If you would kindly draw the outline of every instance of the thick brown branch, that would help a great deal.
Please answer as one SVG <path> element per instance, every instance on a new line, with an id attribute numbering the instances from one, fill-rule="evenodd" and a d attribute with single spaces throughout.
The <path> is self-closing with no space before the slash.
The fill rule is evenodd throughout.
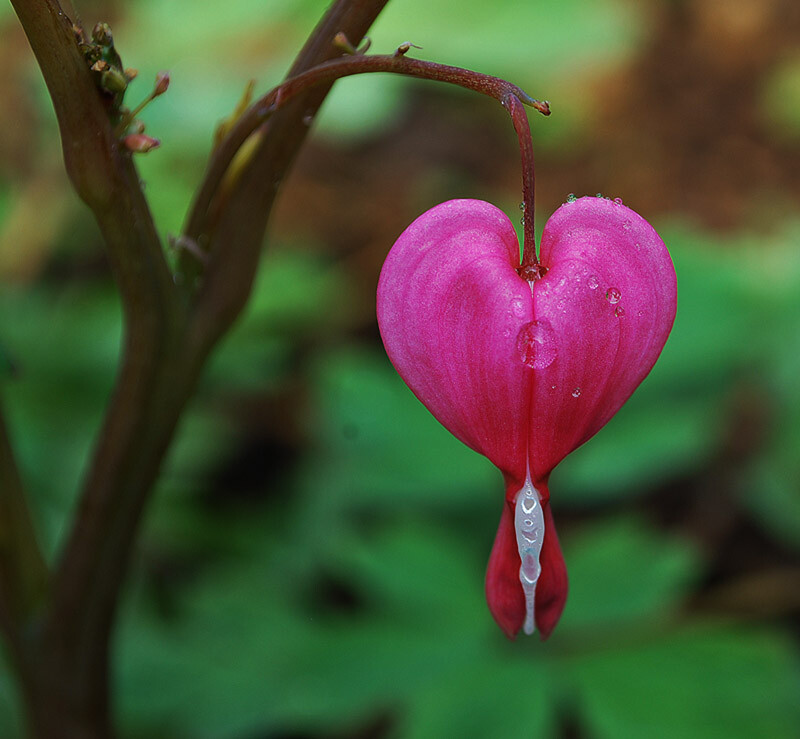
<path id="1" fill-rule="evenodd" d="M 154 477 L 138 470 L 143 440 L 148 438 L 158 412 L 159 388 L 169 365 L 169 352 L 182 319 L 177 293 L 134 165 L 115 137 L 106 107 L 75 39 L 72 23 L 55 0 L 12 0 L 47 84 L 59 124 L 66 169 L 78 193 L 93 212 L 104 238 L 114 276 L 119 286 L 125 318 L 124 347 L 119 375 L 90 467 L 75 523 L 55 571 L 39 649 L 43 674 L 52 676 L 54 690 L 91 695 L 83 701 L 86 713 L 95 713 L 99 726 L 105 726 L 103 711 L 106 671 L 104 664 L 108 630 L 133 535 L 125 536 L 120 532 L 135 531 L 145 492 L 135 482 L 143 483 L 146 492 Z M 144 471 L 158 466 L 148 460 L 141 465 Z M 68 674 L 65 685 L 54 685 Z M 87 663 L 85 671 L 75 663 Z M 64 699 L 64 705 L 80 703 Z"/>
<path id="2" fill-rule="evenodd" d="M 73 526 L 54 575 L 49 608 L 30 657 L 36 662 L 35 676 L 26 684 L 34 730 L 39 736 L 96 737 L 111 735 L 107 690 L 109 637 L 120 591 L 145 505 L 181 414 L 193 390 L 208 352 L 247 300 L 277 179 L 283 177 L 306 134 L 300 118 L 318 107 L 328 90 L 321 86 L 273 119 L 250 163 L 248 172 L 221 212 L 221 226 L 211 247 L 217 263 L 210 265 L 207 282 L 210 291 L 190 319 L 189 308 L 180 301 L 165 262 L 154 225 L 129 156 L 120 150 L 98 93 L 72 35 L 72 27 L 55 0 L 12 0 L 47 81 L 60 124 L 66 167 L 80 195 L 93 210 L 107 244 L 113 270 L 120 287 L 125 315 L 125 342 L 120 373 L 93 459 Z M 330 41 L 340 29 L 359 40 L 384 5 L 386 0 L 338 0 L 327 13 L 291 69 L 295 73 L 340 53 Z"/>

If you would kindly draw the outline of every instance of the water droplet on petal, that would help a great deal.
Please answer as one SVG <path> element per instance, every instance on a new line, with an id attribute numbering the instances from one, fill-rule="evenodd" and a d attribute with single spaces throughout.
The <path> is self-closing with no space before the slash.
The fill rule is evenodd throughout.
<path id="1" fill-rule="evenodd" d="M 606 293 L 606 299 L 612 304 L 618 304 L 621 298 L 621 293 L 619 289 L 615 287 L 610 287 Z"/>
<path id="2" fill-rule="evenodd" d="M 572 395 L 575 399 L 576 398 L 580 397 L 581 393 L 582 392 L 580 387 L 577 387 L 573 390 Z"/>
<path id="3" fill-rule="evenodd" d="M 574 203 L 577 199 L 574 193 L 569 193 L 566 200 L 567 203 Z"/>
<path id="4" fill-rule="evenodd" d="M 627 220 L 625 221 L 624 221 L 622 226 L 623 230 L 630 230 L 631 226 L 631 222 Z"/>
<path id="5" fill-rule="evenodd" d="M 621 317 L 625 315 L 625 311 L 623 307 L 618 305 L 615 309 L 615 316 L 620 317 Z"/>
<path id="6" fill-rule="evenodd" d="M 529 322 L 520 329 L 517 341 L 517 350 L 521 360 L 526 365 L 534 369 L 544 369 L 550 366 L 556 358 L 557 352 L 554 331 L 547 320 Z"/>
<path id="7" fill-rule="evenodd" d="M 518 317 L 523 317 L 525 312 L 524 307 L 524 303 L 522 298 L 514 298 L 512 301 L 512 310 L 514 315 Z"/>
<path id="8" fill-rule="evenodd" d="M 617 197 L 613 199 L 614 204 L 617 205 L 623 205 L 623 201 L 622 198 L 618 197 Z"/>
<path id="9" fill-rule="evenodd" d="M 599 193 L 596 193 L 596 197 L 602 199 L 604 197 L 601 192 L 597 192 Z"/>
<path id="10" fill-rule="evenodd" d="M 599 278 L 595 275 L 590 275 L 587 281 L 588 287 L 593 290 L 597 289 L 599 285 Z"/>

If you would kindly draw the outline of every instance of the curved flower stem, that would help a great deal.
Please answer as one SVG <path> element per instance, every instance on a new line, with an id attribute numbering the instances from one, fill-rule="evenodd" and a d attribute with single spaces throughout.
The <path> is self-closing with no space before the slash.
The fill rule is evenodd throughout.
<path id="1" fill-rule="evenodd" d="M 521 275 L 531 280 L 538 279 L 541 275 L 536 251 L 534 213 L 534 200 L 535 182 L 534 159 L 530 127 L 526 111 L 521 100 L 514 93 L 510 93 L 502 100 L 503 104 L 509 112 L 516 132 L 518 136 L 522 166 L 522 187 L 523 191 L 522 210 L 523 240 L 523 253 L 519 271 Z"/>
<path id="2" fill-rule="evenodd" d="M 449 83 L 487 95 L 501 102 L 509 112 L 520 140 L 520 146 L 523 162 L 523 201 L 525 205 L 525 241 L 523 266 L 537 264 L 533 224 L 534 168 L 529 126 L 523 104 L 534 108 L 546 116 L 550 113 L 548 102 L 534 99 L 517 86 L 499 78 L 458 67 L 405 57 L 411 45 L 405 42 L 393 55 L 372 55 L 355 54 L 334 59 L 316 66 L 287 80 L 251 105 L 238 121 L 214 153 L 192 208 L 185 231 L 185 236 L 195 241 L 211 226 L 214 210 L 213 201 L 220 193 L 222 183 L 234 158 L 246 140 L 274 113 L 298 95 L 317 85 L 328 84 L 344 77 L 367 73 L 383 72 Z"/>

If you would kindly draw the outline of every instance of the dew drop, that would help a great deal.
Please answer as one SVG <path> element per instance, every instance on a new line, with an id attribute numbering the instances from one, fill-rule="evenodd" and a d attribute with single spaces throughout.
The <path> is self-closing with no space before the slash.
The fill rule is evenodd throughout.
<path id="1" fill-rule="evenodd" d="M 572 393 L 572 397 L 576 398 L 580 397 L 581 393 L 582 392 L 580 387 L 576 387 L 573 391 Z"/>
<path id="2" fill-rule="evenodd" d="M 627 220 L 623 222 L 622 226 L 623 230 L 630 230 L 631 226 L 631 222 Z"/>
<path id="3" fill-rule="evenodd" d="M 521 298 L 514 298 L 512 301 L 512 310 L 514 315 L 519 318 L 523 317 L 525 312 L 524 303 Z"/>
<path id="4" fill-rule="evenodd" d="M 623 307 L 621 306 L 617 306 L 614 312 L 616 317 L 621 317 L 625 315 L 625 311 Z"/>
<path id="5" fill-rule="evenodd" d="M 606 299 L 612 304 L 618 304 L 621 298 L 621 293 L 619 289 L 615 287 L 610 287 L 606 293 Z"/>
<path id="6" fill-rule="evenodd" d="M 520 223 L 524 228 L 525 224 L 525 216 L 523 215 L 520 219 Z"/>
<path id="7" fill-rule="evenodd" d="M 519 209 L 524 212 L 525 208 L 525 204 L 523 200 L 522 202 L 519 203 Z"/>
<path id="8" fill-rule="evenodd" d="M 567 204 L 568 203 L 574 203 L 577 199 L 574 193 L 569 193 L 566 199 Z"/>
<path id="9" fill-rule="evenodd" d="M 622 198 L 618 197 L 617 197 L 613 199 L 614 204 L 617 205 L 623 205 L 623 201 Z"/>
<path id="10" fill-rule="evenodd" d="M 603 197 L 602 193 L 601 192 L 597 192 L 599 193 L 596 193 L 596 197 L 602 199 Z"/>
<path id="11" fill-rule="evenodd" d="M 599 278 L 595 275 L 590 275 L 587 281 L 588 287 L 593 290 L 597 289 L 599 285 Z"/>
<path id="12" fill-rule="evenodd" d="M 557 352 L 554 331 L 547 320 L 527 322 L 520 330 L 517 340 L 517 351 L 522 362 L 533 369 L 544 369 L 550 366 L 556 358 Z"/>

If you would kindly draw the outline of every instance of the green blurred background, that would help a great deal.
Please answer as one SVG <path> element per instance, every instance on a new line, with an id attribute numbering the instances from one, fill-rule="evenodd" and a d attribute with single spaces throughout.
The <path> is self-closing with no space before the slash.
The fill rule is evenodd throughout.
<path id="1" fill-rule="evenodd" d="M 518 215 L 519 167 L 514 131 L 499 105 L 471 93 L 380 75 L 344 80 L 331 94 L 275 210 L 252 304 L 210 363 L 163 471 L 139 544 L 116 638 L 115 699 L 124 737 L 259 739 L 497 737 L 586 739 L 800 737 L 800 8 L 795 0 L 538 0 L 526 3 L 467 0 L 392 0 L 370 35 L 378 53 L 409 39 L 425 48 L 414 55 L 505 77 L 553 105 L 549 120 L 533 115 L 539 225 L 571 193 L 619 196 L 656 226 L 672 252 L 678 274 L 679 306 L 675 329 L 655 370 L 615 419 L 552 475 L 552 502 L 572 580 L 563 621 L 549 641 L 507 641 L 491 619 L 483 598 L 483 575 L 503 500 L 501 474 L 443 430 L 402 384 L 383 353 L 375 323 L 374 292 L 382 259 L 401 230 L 425 208 L 454 197 L 480 197 Z M 120 309 L 96 227 L 67 184 L 52 110 L 29 49 L 8 3 L 0 11 L 0 384 L 44 547 L 55 554 L 73 510 L 75 494 L 114 376 L 120 339 Z M 277 82 L 325 7 L 324 0 L 78 0 L 85 26 L 107 19 L 125 64 L 141 70 L 127 101 L 144 97 L 157 70 L 170 69 L 173 85 L 142 117 L 163 147 L 137 160 L 162 235 L 176 234 L 204 165 L 216 123 L 232 110 L 250 77 L 263 92 Z M 8 673 L 0 666 L 0 737 L 20 735 L 16 691 Z"/>

